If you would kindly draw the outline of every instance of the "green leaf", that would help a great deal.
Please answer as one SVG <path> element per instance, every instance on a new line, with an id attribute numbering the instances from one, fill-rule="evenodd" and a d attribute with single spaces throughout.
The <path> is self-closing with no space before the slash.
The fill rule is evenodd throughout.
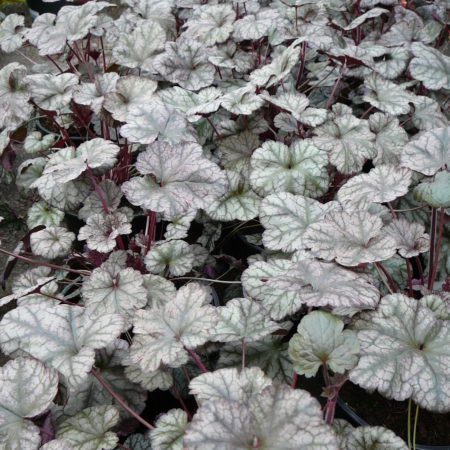
<path id="1" fill-rule="evenodd" d="M 294 370 L 298 373 L 307 377 L 311 377 L 316 375 L 318 370 L 325 363 L 334 373 L 342 373 L 353 368 L 356 364 L 358 360 L 359 347 L 358 340 L 355 333 L 349 330 L 343 330 L 344 324 L 341 320 L 329 313 L 322 311 L 313 311 L 302 319 L 297 329 L 297 333 L 292 337 L 289 343 L 289 355 L 293 361 L 294 365 Z"/>

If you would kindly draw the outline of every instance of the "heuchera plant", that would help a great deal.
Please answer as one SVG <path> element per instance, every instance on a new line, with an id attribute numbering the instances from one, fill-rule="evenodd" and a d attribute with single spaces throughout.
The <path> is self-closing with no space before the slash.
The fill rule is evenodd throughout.
<path id="1" fill-rule="evenodd" d="M 408 444 L 384 427 L 355 427 L 334 416 L 340 389 L 348 379 L 369 391 L 437 413 L 450 412 L 450 270 L 448 214 L 450 206 L 450 128 L 449 124 L 450 60 L 448 56 L 448 2 L 377 0 L 124 0 L 119 4 L 95 0 L 39 16 L 26 28 L 23 17 L 10 13 L 0 25 L 1 51 L 22 54 L 22 46 L 35 46 L 37 62 L 30 69 L 14 61 L 0 69 L 0 151 L 3 175 L 11 171 L 15 150 L 28 154 L 15 173 L 15 183 L 33 202 L 26 218 L 29 232 L 15 252 L 0 248 L 10 258 L 1 279 L 6 282 L 16 259 L 28 263 L 27 270 L 12 277 L 11 293 L 1 298 L 0 345 L 6 361 L 0 371 L 0 448 L 12 450 L 213 449 L 407 449 Z M 297 384 L 297 375 L 313 377 L 323 372 L 325 407 Z M 180 406 L 169 411 L 163 403 L 155 404 L 156 390 L 169 391 Z M 249 257 L 240 251 L 245 244 L 255 249 Z"/>

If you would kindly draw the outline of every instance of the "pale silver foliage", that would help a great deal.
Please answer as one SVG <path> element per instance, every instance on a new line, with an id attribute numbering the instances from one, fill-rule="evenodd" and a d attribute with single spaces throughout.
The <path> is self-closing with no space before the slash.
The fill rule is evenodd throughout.
<path id="1" fill-rule="evenodd" d="M 188 354 L 186 349 L 194 349 L 208 340 L 217 322 L 217 311 L 210 303 L 211 299 L 210 289 L 197 283 L 190 283 L 179 289 L 176 295 L 161 308 L 153 308 L 137 311 L 133 319 L 135 337 L 130 350 L 130 359 L 132 363 L 138 364 L 144 372 L 156 371 L 163 364 L 173 367 L 178 367 L 188 362 Z"/>
<path id="2" fill-rule="evenodd" d="M 449 347 L 450 333 L 449 321 L 440 319 L 428 306 L 424 299 L 416 300 L 401 294 L 386 295 L 381 301 L 376 311 L 363 313 L 357 317 L 351 327 L 357 334 L 361 349 L 360 358 L 357 367 L 350 372 L 350 379 L 366 389 L 372 390 L 376 389 L 384 396 L 398 400 L 404 400 L 410 398 L 421 407 L 435 412 L 448 412 L 450 408 L 450 378 L 448 372 L 450 361 Z"/>
<path id="3" fill-rule="evenodd" d="M 51 259 L 67 255 L 75 238 L 75 234 L 62 227 L 49 227 L 42 230 L 32 233 L 30 237 L 30 241 L 32 252 L 36 255 L 45 257 Z"/>
<path id="4" fill-rule="evenodd" d="M 78 83 L 78 78 L 73 74 L 68 73 L 66 74 L 61 74 L 56 76 L 47 74 L 38 74 L 28 75 L 24 80 L 28 87 L 32 98 L 39 107 L 46 110 L 60 110 L 69 105 L 69 103 L 72 97 L 74 88 Z"/>
<path id="5" fill-rule="evenodd" d="M 14 129 L 20 126 L 23 122 L 29 118 L 33 109 L 28 102 L 30 95 L 24 80 L 27 70 L 25 66 L 15 62 L 13 62 L 0 69 L 0 128 Z"/>
<path id="6" fill-rule="evenodd" d="M 442 88 L 446 89 L 450 89 L 450 58 L 443 53 L 433 47 L 427 46 L 419 42 L 416 42 L 411 45 L 411 50 L 414 56 L 409 65 L 409 71 L 414 78 L 423 82 L 424 86 L 429 89 L 438 90 Z"/>
<path id="7" fill-rule="evenodd" d="M 1 348 L 7 355 L 19 349 L 26 352 L 59 371 L 70 386 L 75 387 L 84 381 L 94 362 L 95 349 L 103 348 L 115 339 L 124 329 L 124 321 L 120 316 L 112 314 L 105 314 L 100 317 L 91 316 L 87 311 L 80 307 L 64 305 L 51 305 L 42 303 L 38 304 L 20 306 L 4 315 L 0 325 L 1 335 L 0 340 Z M 51 316 L 51 321 L 47 320 Z"/>
<path id="8" fill-rule="evenodd" d="M 235 298 L 228 301 L 225 307 L 218 307 L 218 321 L 211 337 L 212 341 L 227 342 L 243 341 L 248 342 L 256 341 L 276 331 L 280 326 L 270 319 L 267 312 L 259 303 L 247 298 Z"/>
<path id="9" fill-rule="evenodd" d="M 313 199 L 299 195 L 294 195 L 287 192 L 280 192 L 268 196 L 262 201 L 260 210 L 259 219 L 265 230 L 263 234 L 263 242 L 265 247 L 271 250 L 280 250 L 287 252 L 304 249 L 303 236 L 306 231 L 311 224 L 322 221 L 325 215 L 332 210 L 338 207 L 337 202 L 330 202 L 322 204 Z"/>
<path id="10" fill-rule="evenodd" d="M 280 273 L 267 279 L 263 278 L 259 280 L 264 284 L 264 290 L 259 283 L 259 290 L 257 280 L 253 277 L 252 289 L 258 289 L 255 298 L 261 299 L 263 303 L 267 302 L 272 291 L 280 294 L 285 298 L 292 297 L 311 306 L 333 306 L 335 314 L 350 315 L 365 309 L 374 309 L 379 299 L 379 292 L 370 276 L 348 270 L 336 264 L 314 260 L 304 259 L 293 263 Z M 247 270 L 250 274 L 252 266 Z"/>
<path id="11" fill-rule="evenodd" d="M 159 99 L 156 97 L 149 102 L 134 104 L 128 108 L 124 116 L 125 125 L 122 126 L 120 130 L 121 135 L 133 142 L 137 142 L 143 144 L 152 144 L 157 138 L 172 144 L 179 144 L 182 142 L 195 142 L 195 133 L 188 125 L 187 121 L 184 116 L 175 110 L 169 108 Z"/>
<path id="12" fill-rule="evenodd" d="M 200 43 L 194 40 L 186 39 L 180 39 L 175 42 L 167 42 L 163 53 L 156 57 L 151 66 L 162 75 L 167 80 L 189 90 L 196 91 L 202 88 L 210 86 L 214 82 L 215 71 L 214 66 L 210 64 L 207 58 L 207 52 L 204 46 Z"/>
<path id="13" fill-rule="evenodd" d="M 104 97 L 103 107 L 112 114 L 113 118 L 119 121 L 124 122 L 126 119 L 129 109 L 134 106 L 146 104 L 153 99 L 153 94 L 157 88 L 157 84 L 155 81 L 145 78 L 129 75 L 128 76 L 120 77 L 116 82 L 114 91 L 106 93 Z"/>
<path id="14" fill-rule="evenodd" d="M 346 437 L 344 447 L 347 450 L 406 450 L 409 448 L 404 441 L 396 435 L 392 431 L 380 426 L 361 426 L 350 431 Z"/>
<path id="15" fill-rule="evenodd" d="M 244 177 L 233 171 L 225 171 L 228 183 L 228 191 L 224 196 L 213 202 L 210 205 L 206 210 L 207 214 L 214 220 L 228 221 L 233 220 L 241 220 L 243 221 L 250 220 L 258 216 L 259 208 L 262 199 L 254 192 Z"/>
<path id="16" fill-rule="evenodd" d="M 338 450 L 337 441 L 333 432 L 322 420 L 319 403 L 305 391 L 292 389 L 285 385 L 267 387 L 258 395 L 253 397 L 246 402 L 240 402 L 221 399 L 207 402 L 201 406 L 186 430 L 184 441 L 185 446 L 193 450 L 198 449 L 211 450 L 219 448 L 225 450 L 243 450 L 252 445 L 266 450 L 297 449 L 302 448 Z"/>
<path id="17" fill-rule="evenodd" d="M 338 109 L 338 105 L 333 105 L 333 118 L 314 130 L 315 137 L 313 139 L 314 144 L 319 148 L 328 152 L 330 161 L 341 173 L 348 174 L 360 171 L 365 161 L 376 156 L 375 139 L 375 135 L 370 131 L 368 122 L 357 118 L 351 114 L 351 110 L 344 109 L 342 112 Z"/>
<path id="18" fill-rule="evenodd" d="M 421 224 L 408 222 L 406 219 L 400 218 L 399 219 L 395 219 L 388 225 L 384 229 L 388 235 L 394 238 L 399 254 L 405 258 L 411 258 L 429 250 L 429 235 L 425 233 L 425 227 Z"/>
<path id="19" fill-rule="evenodd" d="M 107 431 L 119 423 L 119 413 L 116 407 L 104 405 L 95 407 L 87 408 L 72 418 L 70 418 L 57 427 L 56 434 L 56 438 L 62 438 L 70 444 L 74 450 L 110 450 L 114 449 L 118 441 L 118 436 L 113 432 Z"/>
<path id="20" fill-rule="evenodd" d="M 235 17 L 235 13 L 231 5 L 225 4 L 220 5 L 203 5 L 194 9 L 193 16 L 186 22 L 187 31 L 185 35 L 190 37 L 197 38 L 203 43 L 208 46 L 212 46 L 216 44 L 225 42 L 233 30 L 233 24 Z"/>
<path id="21" fill-rule="evenodd" d="M 262 146 L 253 153 L 251 159 L 251 165 L 250 182 L 254 190 L 259 194 L 263 196 L 276 192 L 284 191 L 313 197 L 317 197 L 324 193 L 328 186 L 328 177 L 326 167 L 328 160 L 326 152 L 316 147 L 311 139 L 293 141 L 290 147 L 279 142 L 271 141 L 264 142 Z"/>
<path id="22" fill-rule="evenodd" d="M 131 233 L 131 224 L 127 215 L 120 211 L 115 211 L 108 214 L 94 214 L 89 216 L 86 221 L 86 225 L 80 228 L 78 236 L 78 240 L 86 240 L 88 247 L 92 250 L 96 250 L 100 252 L 107 253 L 113 250 L 116 246 L 116 239 L 121 235 L 126 235 Z"/>
<path id="23" fill-rule="evenodd" d="M 159 275 L 168 274 L 174 276 L 181 276 L 191 271 L 194 265 L 195 255 L 190 245 L 186 242 L 182 240 L 172 240 L 168 241 L 160 241 L 152 246 L 152 247 L 145 257 L 145 263 L 147 268 L 151 273 Z"/>
<path id="24" fill-rule="evenodd" d="M 320 367 L 324 364 L 328 367 L 335 373 L 343 373 L 347 370 L 352 369 L 356 364 L 358 360 L 359 347 L 358 340 L 355 333 L 349 330 L 343 330 L 344 324 L 341 320 L 329 313 L 322 311 L 313 311 L 302 319 L 297 329 L 297 333 L 293 336 L 289 342 L 289 354 L 294 364 L 294 370 L 298 373 L 310 377 L 315 376 Z"/>
<path id="25" fill-rule="evenodd" d="M 450 127 L 437 128 L 419 133 L 404 147 L 401 159 L 401 166 L 409 168 L 429 176 L 433 175 L 439 170 L 450 165 Z"/>
<path id="26" fill-rule="evenodd" d="M 171 216 L 183 213 L 190 209 L 206 208 L 210 203 L 218 198 L 226 192 L 227 184 L 225 175 L 217 165 L 205 158 L 201 147 L 197 144 L 185 143 L 173 146 L 159 141 L 148 147 L 147 151 L 140 153 L 136 164 L 138 171 L 145 177 L 136 177 L 122 184 L 122 189 L 130 202 L 136 205 Z"/>
<path id="27" fill-rule="evenodd" d="M 312 224 L 304 235 L 305 245 L 311 248 L 313 255 L 328 260 L 334 260 L 338 263 L 345 266 L 355 266 L 359 264 L 380 261 L 387 259 L 394 255 L 396 249 L 394 239 L 385 235 L 382 231 L 383 224 L 381 219 L 364 210 L 355 210 L 350 212 L 346 211 L 331 211 L 322 222 Z"/>
<path id="28" fill-rule="evenodd" d="M 19 357 L 6 363 L 0 370 L 0 447 L 9 450 L 38 450 L 41 441 L 39 427 L 27 419 L 38 415 L 48 409 L 58 390 L 58 376 L 55 370 L 46 367 L 41 363 L 31 358 Z"/>
<path id="29" fill-rule="evenodd" d="M 190 393 L 196 397 L 200 402 L 213 401 L 220 399 L 241 402 L 246 402 L 261 393 L 264 389 L 272 384 L 272 380 L 264 374 L 264 372 L 258 367 L 246 368 L 239 371 L 235 368 L 231 368 L 219 369 L 213 372 L 202 374 L 193 379 L 189 385 Z"/>
<path id="30" fill-rule="evenodd" d="M 24 149 L 26 152 L 31 154 L 43 152 L 47 150 L 52 146 L 55 141 L 56 136 L 54 134 L 50 134 L 42 136 L 42 132 L 36 131 L 28 134 L 24 142 Z"/>
<path id="31" fill-rule="evenodd" d="M 8 53 L 13 52 L 21 47 L 23 42 L 24 34 L 24 16 L 13 13 L 9 13 L 0 24 L 0 47 L 3 52 Z"/>
<path id="32" fill-rule="evenodd" d="M 186 427 L 188 423 L 188 419 L 185 411 L 178 409 L 172 409 L 157 419 L 156 423 L 156 427 L 150 431 L 150 438 L 153 450 L 183 450 L 183 438 Z"/>
<path id="33" fill-rule="evenodd" d="M 144 279 L 140 272 L 128 267 L 123 268 L 113 260 L 108 260 L 100 267 L 93 270 L 89 278 L 84 281 L 82 288 L 82 293 L 86 306 L 88 312 L 95 317 L 105 314 L 119 314 L 128 319 L 133 315 L 134 311 L 147 305 L 147 293 L 144 283 Z"/>
<path id="34" fill-rule="evenodd" d="M 406 194 L 411 182 L 412 173 L 410 170 L 387 165 L 379 165 L 366 174 L 356 175 L 341 187 L 338 193 L 338 200 L 343 203 L 348 202 L 357 204 L 362 200 L 378 203 L 383 203 L 390 202 Z"/>
<path id="35" fill-rule="evenodd" d="M 141 68 L 147 70 L 151 70 L 156 56 L 164 49 L 164 45 L 166 41 L 166 33 L 162 27 L 155 20 L 140 20 L 135 29 L 129 34 L 125 33 L 121 33 L 119 39 L 112 52 L 112 56 L 117 63 L 123 66 L 131 68 Z"/>

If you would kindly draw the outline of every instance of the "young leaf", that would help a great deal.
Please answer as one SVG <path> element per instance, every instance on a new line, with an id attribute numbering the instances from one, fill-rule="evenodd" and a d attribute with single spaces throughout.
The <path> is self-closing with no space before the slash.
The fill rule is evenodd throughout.
<path id="1" fill-rule="evenodd" d="M 145 306 L 147 302 L 147 293 L 143 284 L 144 280 L 140 272 L 131 268 L 123 268 L 111 261 L 107 261 L 100 267 L 93 270 L 89 278 L 84 281 L 81 292 L 86 304 L 87 311 L 94 316 L 106 314 L 119 314 L 128 319 L 133 315 L 134 311 Z"/>
<path id="2" fill-rule="evenodd" d="M 343 211 L 331 211 L 323 221 L 310 226 L 304 236 L 304 244 L 311 248 L 313 255 L 328 260 L 335 259 L 337 263 L 346 266 L 356 266 L 362 263 L 368 263 L 387 259 L 394 255 L 396 250 L 395 241 L 390 237 L 381 232 L 383 225 L 382 220 L 366 211 L 356 210 L 351 212 Z"/>
<path id="3" fill-rule="evenodd" d="M 240 371 L 235 368 L 231 368 L 219 369 L 213 372 L 202 374 L 194 378 L 189 384 L 190 392 L 195 398 L 201 402 L 210 401 L 215 401 L 219 399 L 242 402 L 246 403 L 253 397 L 261 393 L 264 389 L 272 384 L 272 380 L 264 374 L 264 372 L 258 367 L 245 368 Z"/>
<path id="4" fill-rule="evenodd" d="M 374 144 L 375 136 L 369 129 L 368 122 L 357 118 L 347 111 L 342 114 L 339 113 L 338 105 L 333 105 L 333 118 L 314 130 L 315 137 L 313 139 L 314 144 L 320 149 L 329 153 L 330 162 L 343 174 L 350 174 L 361 170 L 365 161 L 376 156 L 376 149 Z"/>
<path id="5" fill-rule="evenodd" d="M 326 448 L 332 450 L 338 450 L 335 435 L 323 421 L 319 403 L 306 391 L 292 389 L 285 385 L 267 387 L 257 396 L 252 397 L 247 403 L 225 400 L 210 401 L 201 406 L 186 430 L 184 441 L 185 446 L 193 450 L 201 449 L 210 450 L 218 448 L 238 450 L 243 450 L 253 446 L 268 450 L 296 450 L 300 448 L 317 449 Z"/>
<path id="6" fill-rule="evenodd" d="M 49 134 L 42 136 L 41 132 L 37 131 L 33 131 L 35 132 L 28 133 L 25 139 L 24 144 L 24 149 L 26 152 L 31 154 L 44 152 L 48 150 L 52 146 L 55 141 L 56 136 L 53 134 Z"/>
<path id="7" fill-rule="evenodd" d="M 226 306 L 218 308 L 218 322 L 211 338 L 212 341 L 227 342 L 243 341 L 248 342 L 256 341 L 270 334 L 279 329 L 279 325 L 270 319 L 267 312 L 259 303 L 247 298 L 235 298 L 227 302 Z"/>
<path id="8" fill-rule="evenodd" d="M 450 89 L 450 58 L 443 53 L 433 47 L 427 46 L 419 42 L 414 42 L 411 46 L 411 50 L 414 56 L 409 65 L 409 70 L 413 78 L 422 81 L 425 87 L 432 90 L 446 89 Z"/>
<path id="9" fill-rule="evenodd" d="M 425 227 L 421 224 L 408 222 L 406 219 L 400 218 L 392 220 L 385 228 L 384 231 L 395 240 L 399 254 L 405 258 L 409 258 L 416 256 L 429 250 L 429 235 L 425 233 Z"/>
<path id="10" fill-rule="evenodd" d="M 32 205 L 28 211 L 27 216 L 27 225 L 30 230 L 40 225 L 42 225 L 47 228 L 58 227 L 61 223 L 64 218 L 64 212 L 60 210 L 49 205 L 42 201 L 38 201 Z"/>
<path id="11" fill-rule="evenodd" d="M 416 300 L 401 294 L 386 295 L 381 301 L 377 310 L 372 312 L 361 313 L 352 324 L 352 329 L 357 333 L 361 348 L 359 364 L 350 373 L 350 380 L 369 390 L 378 390 L 383 396 L 400 401 L 410 398 L 420 407 L 441 413 L 450 411 L 450 380 L 447 369 L 450 363 L 450 356 L 448 352 L 450 341 L 450 324 L 448 320 L 440 320 L 428 306 L 424 300 Z"/>
<path id="12" fill-rule="evenodd" d="M 6 363 L 0 370 L 0 436 L 1 446 L 6 449 L 17 450 L 38 450 L 41 440 L 38 426 L 34 425 L 31 421 L 26 419 L 39 415 L 48 409 L 58 390 L 58 376 L 55 370 L 47 368 L 40 362 L 30 358 L 19 357 Z"/>
<path id="13" fill-rule="evenodd" d="M 31 249 L 33 254 L 51 259 L 67 255 L 71 248 L 75 238 L 75 234 L 66 230 L 64 227 L 49 227 L 31 234 L 30 239 Z"/>
<path id="14" fill-rule="evenodd" d="M 302 319 L 297 329 L 297 333 L 293 336 L 289 342 L 289 354 L 294 363 L 294 370 L 298 373 L 307 377 L 315 376 L 320 367 L 325 363 L 334 373 L 342 373 L 353 368 L 356 364 L 358 360 L 359 347 L 358 340 L 355 333 L 349 330 L 343 330 L 344 324 L 340 319 L 324 311 L 313 311 Z"/>
<path id="15" fill-rule="evenodd" d="M 434 208 L 450 208 L 450 173 L 446 171 L 436 173 L 433 181 L 429 182 L 421 182 L 414 190 L 414 198 L 419 201 L 426 203 Z"/>
<path id="16" fill-rule="evenodd" d="M 124 330 L 124 321 L 119 315 L 107 314 L 100 317 L 92 316 L 80 307 L 63 305 L 50 305 L 42 303 L 38 304 L 20 306 L 4 315 L 0 325 L 0 341 L 2 349 L 7 355 L 19 349 L 26 352 L 58 370 L 65 378 L 70 386 L 75 387 L 84 381 L 94 362 L 95 349 L 103 348 L 115 339 Z M 51 321 L 47 320 L 51 316 Z"/>
<path id="17" fill-rule="evenodd" d="M 365 200 L 377 203 L 384 203 L 392 201 L 406 194 L 411 181 L 412 173 L 410 170 L 387 165 L 379 165 L 366 174 L 362 174 L 355 176 L 348 181 L 339 189 L 338 196 L 338 200 L 342 203 L 348 202 L 357 204 L 361 200 Z"/>
<path id="18" fill-rule="evenodd" d="M 404 148 L 401 158 L 401 166 L 406 167 L 429 176 L 433 175 L 439 170 L 446 166 L 450 166 L 450 127 L 442 127 L 418 133 Z"/>
<path id="19" fill-rule="evenodd" d="M 175 297 L 166 303 L 163 308 L 136 311 L 134 321 L 134 330 L 135 336 L 130 351 L 130 358 L 131 362 L 139 365 L 144 372 L 151 372 L 159 368 L 162 363 L 172 367 L 178 367 L 188 362 L 188 355 L 185 348 L 192 349 L 205 343 L 209 338 L 217 322 L 217 316 L 216 309 L 210 305 L 211 298 L 210 289 L 197 283 L 190 283 L 179 289 Z"/>
<path id="20" fill-rule="evenodd" d="M 92 250 L 96 250 L 103 253 L 107 253 L 113 250 L 116 246 L 116 238 L 121 235 L 126 235 L 131 233 L 131 224 L 127 215 L 120 211 L 115 211 L 106 215 L 102 214 L 95 214 L 88 217 L 86 225 L 80 228 L 78 236 L 78 240 L 86 240 L 88 247 Z"/>
<path id="21" fill-rule="evenodd" d="M 74 450 L 109 450 L 114 449 L 118 441 L 118 437 L 114 432 L 107 431 L 119 423 L 119 412 L 115 407 L 106 405 L 95 407 L 87 408 L 74 417 L 67 420 L 57 427 L 56 433 L 56 437 L 68 441 Z"/>
<path id="22" fill-rule="evenodd" d="M 264 196 L 272 193 L 285 191 L 312 197 L 319 197 L 328 189 L 328 177 L 326 167 L 328 160 L 326 152 L 316 147 L 311 139 L 295 140 L 289 148 L 281 142 L 269 141 L 264 142 L 261 147 L 252 154 L 250 181 L 253 188 L 257 193 Z"/>
<path id="23" fill-rule="evenodd" d="M 187 414 L 182 409 L 171 409 L 165 414 L 159 417 L 155 424 L 155 428 L 149 432 L 150 439 L 152 446 L 151 448 L 155 450 L 183 450 L 183 438 L 186 426 L 187 426 L 188 422 Z"/>
<path id="24" fill-rule="evenodd" d="M 223 221 L 240 220 L 245 221 L 253 219 L 258 215 L 261 199 L 251 188 L 248 182 L 246 182 L 244 177 L 233 171 L 227 170 L 225 173 L 228 181 L 229 191 L 224 196 L 212 203 L 206 210 L 207 214 L 213 219 Z"/>
<path id="25" fill-rule="evenodd" d="M 197 210 L 191 210 L 184 214 L 173 217 L 166 217 L 171 222 L 167 224 L 164 236 L 165 240 L 183 239 L 187 237 L 192 222 L 196 216 Z"/>
<path id="26" fill-rule="evenodd" d="M 190 246 L 187 242 L 180 240 L 172 240 L 170 241 L 160 241 L 152 246 L 151 250 L 147 254 L 144 261 L 149 272 L 160 275 L 164 274 L 168 268 L 168 274 L 175 276 L 180 276 L 184 275 L 192 270 L 194 263 L 194 254 Z"/>
<path id="27" fill-rule="evenodd" d="M 204 157 L 202 148 L 197 144 L 186 143 L 173 146 L 161 142 L 157 142 L 138 155 L 136 166 L 140 173 L 147 176 L 134 178 L 122 184 L 122 190 L 132 204 L 141 206 L 152 211 L 162 212 L 168 216 L 175 216 L 192 209 L 205 208 L 211 203 L 226 192 L 227 186 L 225 175 L 218 166 Z"/>
<path id="28" fill-rule="evenodd" d="M 268 196 L 262 201 L 260 211 L 259 219 L 265 230 L 263 234 L 263 242 L 265 247 L 271 250 L 281 250 L 285 252 L 291 252 L 297 250 L 304 249 L 303 238 L 304 233 L 312 223 L 319 222 L 323 219 L 326 214 L 337 207 L 337 202 L 330 202 L 322 204 L 315 200 L 300 195 L 296 195 L 286 192 L 280 192 Z"/>

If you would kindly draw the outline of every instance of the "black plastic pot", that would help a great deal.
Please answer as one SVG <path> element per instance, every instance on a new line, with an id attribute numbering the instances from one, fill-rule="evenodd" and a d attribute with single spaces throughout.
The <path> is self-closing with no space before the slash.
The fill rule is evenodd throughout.
<path id="1" fill-rule="evenodd" d="M 363 419 L 345 402 L 339 397 L 337 403 L 338 406 L 345 417 L 343 417 L 356 426 L 365 426 L 370 425 Z M 450 445 L 441 446 L 437 446 L 420 444 L 416 444 L 416 450 L 450 450 Z"/>

